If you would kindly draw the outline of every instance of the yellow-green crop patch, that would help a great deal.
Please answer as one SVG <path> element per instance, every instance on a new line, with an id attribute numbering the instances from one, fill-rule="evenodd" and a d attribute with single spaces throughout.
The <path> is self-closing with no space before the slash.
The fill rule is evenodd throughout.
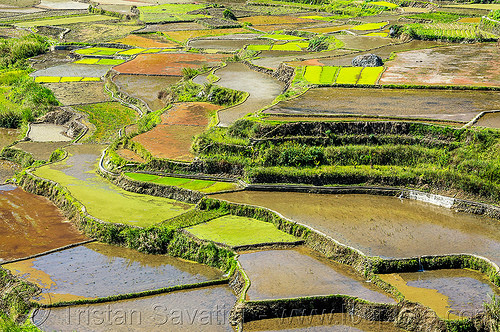
<path id="1" fill-rule="evenodd" d="M 339 73 L 337 77 L 336 84 L 355 84 L 357 83 L 361 73 L 363 67 L 342 67 L 339 72 Z"/>
<path id="2" fill-rule="evenodd" d="M 382 37 L 383 38 L 388 37 L 388 33 L 384 32 L 371 32 L 373 33 L 369 33 L 362 36 L 378 37 Z"/>
<path id="3" fill-rule="evenodd" d="M 97 58 L 85 58 L 78 60 L 73 63 L 80 64 L 95 64 L 100 60 Z"/>
<path id="4" fill-rule="evenodd" d="M 76 64 L 88 64 L 107 65 L 118 65 L 124 62 L 125 62 L 125 60 L 119 59 L 109 59 L 89 58 L 84 58 L 73 62 Z"/>
<path id="5" fill-rule="evenodd" d="M 286 242 L 287 243 L 299 241 L 299 239 L 291 235 L 277 229 L 273 224 L 249 218 L 231 215 L 228 215 L 185 229 L 197 237 L 201 239 L 212 241 L 220 243 L 224 243 L 230 246 L 253 245 L 251 244 Z"/>
<path id="6" fill-rule="evenodd" d="M 271 49 L 272 45 L 248 45 L 247 48 L 248 50 L 259 51 L 267 51 Z"/>
<path id="7" fill-rule="evenodd" d="M 306 39 L 303 37 L 289 35 L 283 34 L 266 34 L 261 36 L 260 37 L 260 38 L 264 38 L 276 40 L 285 41 L 304 40 Z"/>
<path id="8" fill-rule="evenodd" d="M 37 76 L 39 77 L 35 77 L 35 82 L 40 83 L 56 83 L 60 82 L 61 77 L 42 76 L 41 76 Z"/>
<path id="9" fill-rule="evenodd" d="M 388 22 L 381 22 L 377 23 L 368 23 L 352 27 L 351 30 L 362 31 L 378 30 L 388 25 Z"/>
<path id="10" fill-rule="evenodd" d="M 48 76 L 39 76 L 35 77 L 35 82 L 40 83 L 50 83 L 69 82 L 94 82 L 99 81 L 102 79 L 99 77 L 68 77 Z"/>
<path id="11" fill-rule="evenodd" d="M 62 25 L 80 23 L 86 23 L 111 20 L 116 20 L 118 18 L 104 15 L 84 15 L 82 16 L 72 16 L 52 19 L 48 19 L 32 21 L 22 22 L 15 23 L 16 26 L 27 28 L 31 27 L 53 25 Z"/>
<path id="12" fill-rule="evenodd" d="M 234 183 L 230 182 L 226 182 L 206 180 L 193 179 L 185 178 L 179 178 L 173 177 L 139 173 L 125 173 L 125 175 L 135 180 L 139 181 L 150 182 L 163 185 L 174 186 L 186 189 L 198 191 L 205 193 L 210 193 L 222 191 L 233 190 L 238 189 L 238 185 Z"/>
<path id="13" fill-rule="evenodd" d="M 309 83 L 314 84 L 330 85 L 334 84 L 339 67 L 327 66 L 306 66 L 305 69 L 304 77 Z"/>
<path id="14" fill-rule="evenodd" d="M 300 18 L 306 19 L 310 19 L 324 21 L 330 21 L 335 19 L 332 17 L 328 17 L 316 15 L 312 15 L 310 16 L 301 16 Z"/>
<path id="15" fill-rule="evenodd" d="M 399 6 L 396 4 L 385 1 L 376 1 L 374 2 L 370 2 L 367 4 L 379 6 L 386 7 L 390 9 L 396 8 Z"/>
<path id="16" fill-rule="evenodd" d="M 61 77 L 60 82 L 78 82 L 82 80 L 84 78 L 82 77 Z"/>
<path id="17" fill-rule="evenodd" d="M 85 77 L 80 81 L 83 82 L 96 82 L 102 80 L 98 77 Z"/>
<path id="18" fill-rule="evenodd" d="M 164 5 L 150 6 L 138 7 L 140 13 L 139 17 L 141 21 L 148 23 L 170 22 L 174 22 L 193 21 L 199 18 L 208 17 L 205 15 L 198 14 L 192 15 L 186 13 L 193 11 L 202 9 L 206 7 L 205 5 L 197 4 L 162 4 Z"/>
<path id="19" fill-rule="evenodd" d="M 381 66 L 379 67 L 366 67 L 361 71 L 361 75 L 357 83 L 357 84 L 361 84 L 372 85 L 376 84 L 378 80 L 384 69 L 385 68 Z"/>
<path id="20" fill-rule="evenodd" d="M 90 47 L 92 48 L 89 48 L 79 49 L 74 52 L 81 55 L 105 55 L 110 56 L 120 51 L 123 51 L 123 49 L 114 48 L 96 47 Z"/>
<path id="21" fill-rule="evenodd" d="M 134 49 L 125 50 L 125 51 L 118 52 L 119 55 L 135 55 L 143 52 L 147 49 L 138 48 L 134 48 Z"/>
<path id="22" fill-rule="evenodd" d="M 308 42 L 288 42 L 290 43 L 280 44 L 276 44 L 271 47 L 272 52 L 273 51 L 302 51 L 302 50 L 307 48 L 309 44 Z"/>

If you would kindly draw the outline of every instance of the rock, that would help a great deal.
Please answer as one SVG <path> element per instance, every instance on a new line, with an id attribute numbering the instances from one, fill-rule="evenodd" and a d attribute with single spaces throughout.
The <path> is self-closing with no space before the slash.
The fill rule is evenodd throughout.
<path id="1" fill-rule="evenodd" d="M 384 65 L 382 59 L 378 56 L 374 54 L 365 54 L 357 56 L 352 60 L 352 65 L 358 67 L 376 67 Z"/>

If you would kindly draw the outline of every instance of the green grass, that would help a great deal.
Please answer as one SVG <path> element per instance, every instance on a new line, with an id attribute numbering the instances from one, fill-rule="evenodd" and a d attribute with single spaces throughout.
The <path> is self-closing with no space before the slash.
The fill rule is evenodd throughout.
<path id="1" fill-rule="evenodd" d="M 382 67 L 366 67 L 362 70 L 361 75 L 357 83 L 358 84 L 363 84 L 372 85 L 376 84 L 377 81 L 384 69 L 384 67 L 380 66 Z"/>
<path id="2" fill-rule="evenodd" d="M 201 239 L 222 243 L 232 246 L 248 245 L 253 244 L 279 242 L 296 242 L 298 239 L 289 234 L 283 232 L 277 229 L 273 224 L 249 218 L 231 215 L 227 215 L 210 221 L 206 223 L 196 225 L 186 229 L 191 233 Z"/>
<path id="3" fill-rule="evenodd" d="M 439 12 L 430 12 L 428 13 L 420 13 L 408 16 L 406 17 L 413 19 L 419 19 L 428 20 L 432 21 L 436 23 L 448 23 L 455 22 L 462 18 L 471 16 L 470 15 L 457 13 Z"/>
<path id="4" fill-rule="evenodd" d="M 124 174 L 134 180 L 156 183 L 163 185 L 174 186 L 186 189 L 194 190 L 199 191 L 205 193 L 209 193 L 236 189 L 237 187 L 236 183 L 226 182 L 222 182 L 203 180 L 184 178 L 180 178 L 138 173 L 128 173 L 128 172 Z"/>
<path id="5" fill-rule="evenodd" d="M 100 60 L 97 58 L 85 58 L 78 60 L 73 63 L 80 64 L 95 64 Z"/>
<path id="6" fill-rule="evenodd" d="M 389 23 L 387 22 L 381 22 L 377 23 L 368 23 L 356 26 L 352 28 L 351 29 L 351 30 L 362 31 L 376 30 L 380 29 L 384 27 Z"/>
<path id="7" fill-rule="evenodd" d="M 282 34 L 266 34 L 261 36 L 260 37 L 260 38 L 264 38 L 276 40 L 289 41 L 300 40 L 304 40 L 307 38 L 295 36 Z"/>
<path id="8" fill-rule="evenodd" d="M 167 22 L 186 21 L 193 21 L 199 18 L 207 17 L 204 15 L 191 15 L 187 13 L 192 11 L 202 9 L 206 7 L 205 5 L 193 4 L 162 4 L 164 5 L 138 7 L 140 12 L 139 19 L 144 22 L 149 23 Z"/>
<path id="9" fill-rule="evenodd" d="M 321 80 L 321 78 L 322 66 L 306 66 L 305 68 L 304 79 L 308 81 L 309 83 L 314 84 L 320 84 Z"/>
<path id="10" fill-rule="evenodd" d="M 416 39 L 427 40 L 445 40 L 451 42 L 457 42 L 468 41 L 472 42 L 481 41 L 494 41 L 498 39 L 498 37 L 486 31 L 478 30 L 476 24 L 458 23 L 444 23 L 422 24 L 410 24 L 405 27 L 405 31 L 412 37 Z"/>
<path id="11" fill-rule="evenodd" d="M 339 67 L 325 66 L 324 66 L 322 71 L 321 74 L 320 80 L 320 84 L 333 84 L 335 81 L 336 76 L 339 69 Z"/>
<path id="12" fill-rule="evenodd" d="M 334 19 L 332 17 L 328 17 L 316 15 L 312 15 L 310 16 L 302 16 L 299 18 L 310 19 L 324 21 L 330 21 Z"/>
<path id="13" fill-rule="evenodd" d="M 101 21 L 114 20 L 118 18 L 109 16 L 102 15 L 86 15 L 82 16 L 74 16 L 52 19 L 47 19 L 34 21 L 20 22 L 14 24 L 20 27 L 26 28 L 39 26 L 54 25 L 62 25 L 80 23 L 85 23 Z"/>
<path id="14" fill-rule="evenodd" d="M 136 115 L 135 111 L 116 102 L 109 102 L 103 103 L 77 106 L 76 109 L 87 114 L 90 122 L 97 128 L 91 136 L 86 139 L 87 142 L 95 142 L 99 143 L 108 142 L 113 139 L 121 128 L 128 124 L 135 123 Z"/>
<path id="15" fill-rule="evenodd" d="M 339 72 L 338 76 L 337 77 L 336 84 L 356 84 L 360 76 L 363 67 L 342 67 Z"/>
<path id="16" fill-rule="evenodd" d="M 70 192 L 72 196 L 85 205 L 89 214 L 104 221 L 115 223 L 124 223 L 139 226 L 148 226 L 168 219 L 179 215 L 190 209 L 193 205 L 164 198 L 144 195 L 126 191 L 118 187 L 113 185 L 101 177 L 95 174 L 95 170 L 90 172 L 90 177 L 85 180 L 64 173 L 74 165 L 67 165 L 65 160 L 51 165 L 41 167 L 34 172 L 37 176 L 57 182 L 66 188 Z"/>
<path id="17" fill-rule="evenodd" d="M 370 2 L 367 4 L 373 5 L 385 7 L 389 8 L 391 9 L 396 8 L 399 6 L 396 4 L 385 1 L 376 1 L 374 2 Z"/>

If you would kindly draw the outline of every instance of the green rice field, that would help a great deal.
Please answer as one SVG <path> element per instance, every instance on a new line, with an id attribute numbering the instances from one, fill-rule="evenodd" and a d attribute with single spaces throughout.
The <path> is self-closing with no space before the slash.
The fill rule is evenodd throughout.
<path id="1" fill-rule="evenodd" d="M 206 17 L 206 15 L 191 15 L 186 13 L 196 10 L 203 9 L 206 5 L 192 4 L 163 4 L 165 5 L 151 6 L 146 6 L 138 8 L 140 12 L 139 19 L 144 22 L 150 23 L 167 22 L 172 22 L 193 21 L 196 19 Z"/>
<path id="2" fill-rule="evenodd" d="M 237 246 L 264 243 L 287 242 L 294 242 L 299 240 L 295 237 L 279 230 L 271 223 L 265 222 L 254 219 L 232 215 L 228 215 L 185 229 L 200 239 L 213 241 L 226 244 L 230 246 Z"/>
<path id="3" fill-rule="evenodd" d="M 53 26 L 79 23 L 86 23 L 104 21 L 112 20 L 116 20 L 116 17 L 101 15 L 86 15 L 84 16 L 74 16 L 59 18 L 39 20 L 33 21 L 21 22 L 15 23 L 16 26 L 24 28 L 29 28 L 38 26 L 42 26 L 55 25 Z"/>
<path id="4" fill-rule="evenodd" d="M 324 66 L 305 66 L 304 73 L 304 79 L 311 84 L 327 85 L 342 84 L 354 84 L 373 85 L 377 83 L 378 79 L 383 71 L 385 67 L 346 67 Z"/>

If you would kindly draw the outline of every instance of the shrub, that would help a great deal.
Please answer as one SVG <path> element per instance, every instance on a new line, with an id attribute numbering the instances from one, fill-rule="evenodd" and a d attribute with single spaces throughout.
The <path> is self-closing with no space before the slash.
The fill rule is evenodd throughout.
<path id="1" fill-rule="evenodd" d="M 16 39 L 8 39 L 0 41 L 0 68 L 28 68 L 29 66 L 25 59 L 47 52 L 49 44 L 45 38 L 35 34 L 31 34 L 24 37 Z"/>
<path id="2" fill-rule="evenodd" d="M 329 47 L 328 36 L 317 36 L 312 39 L 309 42 L 307 49 L 309 51 L 317 52 L 318 51 L 327 50 Z"/>
<path id="3" fill-rule="evenodd" d="M 231 20 L 237 20 L 237 19 L 233 12 L 229 9 L 225 9 L 223 13 L 223 18 Z"/>

